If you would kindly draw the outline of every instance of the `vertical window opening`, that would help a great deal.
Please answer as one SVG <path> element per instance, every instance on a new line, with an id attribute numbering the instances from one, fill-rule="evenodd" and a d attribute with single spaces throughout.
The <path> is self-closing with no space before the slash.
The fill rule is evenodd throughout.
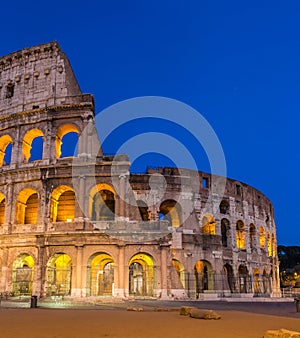
<path id="1" fill-rule="evenodd" d="M 6 90 L 6 98 L 12 98 L 14 95 L 14 84 L 11 84 L 11 83 L 7 85 Z"/>

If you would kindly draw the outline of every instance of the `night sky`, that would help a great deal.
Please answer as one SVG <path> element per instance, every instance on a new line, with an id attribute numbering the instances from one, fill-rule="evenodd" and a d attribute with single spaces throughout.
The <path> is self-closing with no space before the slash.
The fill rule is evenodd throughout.
<path id="1" fill-rule="evenodd" d="M 300 245 L 299 181 L 300 165 L 299 151 L 300 87 L 300 1 L 207 1 L 198 0 L 188 1 L 139 0 L 131 1 L 118 0 L 102 1 L 24 1 L 16 0 L 11 2 L 6 1 L 1 4 L 1 15 L 0 56 L 23 48 L 50 41 L 57 40 L 63 50 L 68 56 L 83 92 L 95 94 L 97 113 L 109 106 L 123 100 L 141 96 L 164 96 L 184 102 L 202 114 L 214 129 L 222 145 L 226 159 L 228 176 L 254 186 L 269 198 L 274 205 L 279 245 Z M 133 164 L 134 171 L 144 171 L 146 163 L 152 166 L 172 164 L 164 156 L 149 154 L 142 157 Z M 169 133 L 183 142 L 189 142 L 188 136 L 160 123 L 160 132 Z M 116 140 L 123 140 L 127 132 L 104 144 L 104 152 L 113 153 L 118 148 Z M 209 167 L 203 151 L 199 150 L 197 161 L 201 170 L 208 171 Z M 135 127 L 135 133 L 141 132 Z"/>

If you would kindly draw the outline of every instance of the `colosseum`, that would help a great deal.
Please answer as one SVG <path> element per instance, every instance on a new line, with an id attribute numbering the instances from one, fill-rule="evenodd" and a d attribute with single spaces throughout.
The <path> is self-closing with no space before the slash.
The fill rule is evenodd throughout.
<path id="1" fill-rule="evenodd" d="M 272 204 L 261 192 L 246 184 L 228 178 L 223 196 L 214 195 L 209 199 L 213 175 L 200 171 L 193 175 L 186 169 L 184 179 L 177 168 L 151 168 L 143 174 L 130 173 L 130 161 L 126 155 L 110 156 L 103 154 L 100 147 L 95 157 L 90 155 L 99 142 L 93 131 L 95 118 L 93 95 L 82 93 L 66 56 L 55 41 L 21 50 L 0 58 L 0 261 L 1 267 L 0 292 L 8 292 L 15 297 L 35 295 L 43 298 L 61 296 L 71 299 L 91 299 L 91 297 L 183 299 L 220 299 L 224 297 L 273 297 L 279 294 L 278 260 L 276 249 L 276 231 Z M 161 192 L 159 181 L 151 185 L 148 180 L 154 174 L 164 179 L 165 189 L 160 201 L 151 205 L 144 202 L 144 197 Z M 74 153 L 65 155 L 65 143 L 77 142 L 76 137 L 79 141 Z M 184 198 L 178 202 L 178 192 L 183 183 L 186 189 Z M 191 212 L 186 216 L 185 202 L 193 205 Z"/>

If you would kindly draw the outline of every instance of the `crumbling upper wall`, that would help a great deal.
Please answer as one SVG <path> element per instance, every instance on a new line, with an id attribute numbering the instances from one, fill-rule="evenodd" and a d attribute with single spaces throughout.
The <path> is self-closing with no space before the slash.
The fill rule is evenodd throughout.
<path id="1" fill-rule="evenodd" d="M 48 43 L 28 48 L 10 54 L 0 58 L 0 116 L 10 115 L 9 114 L 32 109 L 67 103 L 73 103 L 72 97 L 82 95 L 82 94 L 67 57 L 61 50 L 57 42 Z"/>

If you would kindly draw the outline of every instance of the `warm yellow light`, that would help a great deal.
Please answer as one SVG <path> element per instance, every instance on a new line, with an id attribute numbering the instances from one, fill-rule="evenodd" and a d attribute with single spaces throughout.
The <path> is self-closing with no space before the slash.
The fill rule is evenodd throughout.
<path id="1" fill-rule="evenodd" d="M 64 124 L 66 125 L 62 125 L 58 130 L 56 136 L 56 157 L 59 158 L 61 157 L 62 151 L 61 153 L 61 148 L 63 143 L 62 140 L 65 135 L 71 132 L 74 132 L 78 134 L 79 136 L 79 131 L 77 127 L 75 125 L 71 124 Z"/>
<path id="2" fill-rule="evenodd" d="M 67 218 L 67 222 L 72 222 L 72 219 L 71 218 Z"/>
<path id="3" fill-rule="evenodd" d="M 33 140 L 38 137 L 44 136 L 43 132 L 40 130 L 36 128 L 29 130 L 25 135 L 23 139 L 22 146 L 22 153 L 26 161 L 28 162 L 31 156 L 31 152 L 32 144 Z"/>
<path id="4" fill-rule="evenodd" d="M 12 139 L 9 135 L 5 135 L 0 137 L 0 166 L 2 166 L 4 162 L 5 152 L 7 147 L 11 142 L 12 144 Z"/>
<path id="5" fill-rule="evenodd" d="M 261 225 L 260 230 L 260 247 L 263 248 L 265 247 L 265 239 L 266 241 L 265 235 L 265 231 L 263 227 Z"/>
<path id="6" fill-rule="evenodd" d="M 212 215 L 210 214 L 205 214 L 202 220 L 202 232 L 203 234 L 214 235 L 216 234 L 215 225 L 216 224 L 214 219 Z"/>
<path id="7" fill-rule="evenodd" d="M 236 225 L 236 245 L 238 249 L 244 250 L 246 245 L 245 231 L 245 227 L 243 222 L 239 220 Z"/>

